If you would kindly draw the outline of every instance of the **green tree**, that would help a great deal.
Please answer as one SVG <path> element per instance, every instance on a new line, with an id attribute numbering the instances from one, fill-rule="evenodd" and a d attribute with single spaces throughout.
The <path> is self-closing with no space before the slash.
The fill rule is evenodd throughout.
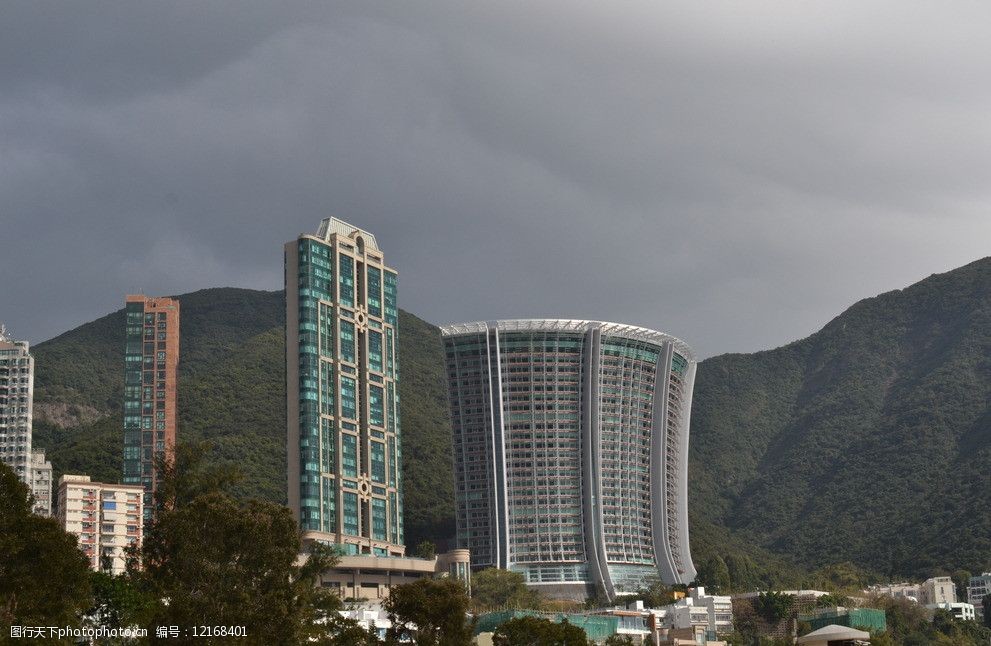
<path id="1" fill-rule="evenodd" d="M 846 592 L 855 592 L 860 590 L 871 581 L 871 576 L 851 562 L 844 562 L 825 566 L 813 573 L 812 577 L 815 587 L 839 593 Z"/>
<path id="2" fill-rule="evenodd" d="M 986 594 L 982 600 L 983 618 L 983 622 L 986 627 L 991 628 L 991 594 Z"/>
<path id="3" fill-rule="evenodd" d="M 334 612 L 324 625 L 329 635 L 321 642 L 335 646 L 380 646 L 381 642 L 373 628 L 363 628 L 356 620 L 342 617 Z"/>
<path id="4" fill-rule="evenodd" d="M 958 619 L 950 612 L 944 609 L 937 609 L 934 614 L 931 626 L 932 631 L 930 635 L 935 643 L 953 644 L 967 646 L 982 646 L 991 643 L 991 630 L 973 621 L 966 621 Z"/>
<path id="5" fill-rule="evenodd" d="M 630 635 L 621 635 L 617 634 L 610 636 L 603 642 L 604 646 L 635 646 L 636 643 Z"/>
<path id="6" fill-rule="evenodd" d="M 387 633 L 387 643 L 392 644 L 400 643 L 404 640 L 414 640 L 418 646 L 466 646 L 473 643 L 474 620 L 468 620 L 469 599 L 463 585 L 458 581 L 446 578 L 442 579 L 426 578 L 392 588 L 388 597 L 383 605 L 393 625 Z"/>
<path id="7" fill-rule="evenodd" d="M 514 618 L 500 625 L 493 634 L 493 646 L 587 646 L 588 640 L 584 630 L 565 621 L 559 623 L 553 622 L 545 618 L 527 616 Z"/>
<path id="8" fill-rule="evenodd" d="M 673 602 L 673 592 L 671 587 L 664 584 L 659 580 L 655 580 L 650 582 L 648 586 L 642 589 L 633 597 L 628 600 L 640 599 L 644 602 L 645 606 L 652 608 L 660 607 L 669 604 Z"/>
<path id="9" fill-rule="evenodd" d="M 886 630 L 885 632 L 875 633 L 871 634 L 870 642 L 871 646 L 897 646 L 894 640 Z"/>
<path id="10" fill-rule="evenodd" d="M 436 554 L 436 546 L 431 540 L 424 540 L 418 544 L 415 551 L 415 555 L 421 558 L 430 560 L 435 558 Z"/>
<path id="11" fill-rule="evenodd" d="M 756 613 L 769 624 L 774 625 L 787 618 L 790 614 L 794 605 L 794 596 L 787 594 L 774 591 L 760 593 L 753 601 L 753 607 Z"/>
<path id="12" fill-rule="evenodd" d="M 726 562 L 721 556 L 716 555 L 705 560 L 699 565 L 696 583 L 705 587 L 711 593 L 723 593 L 728 592 L 731 588 L 731 581 L 730 572 Z"/>
<path id="13" fill-rule="evenodd" d="M 729 554 L 725 560 L 730 580 L 730 584 L 734 590 L 752 590 L 761 586 L 761 581 L 758 569 L 755 563 L 749 556 L 736 554 Z"/>
<path id="14" fill-rule="evenodd" d="M 972 575 L 970 571 L 962 569 L 957 569 L 951 576 L 952 581 L 954 582 L 956 595 L 958 600 L 966 600 L 967 596 L 967 589 L 969 585 L 969 581 Z"/>
<path id="15" fill-rule="evenodd" d="M 929 617 L 925 608 L 916 603 L 904 598 L 895 598 L 879 595 L 869 599 L 867 606 L 884 610 L 886 616 L 887 632 L 896 644 L 927 644 L 925 632 L 930 629 Z"/>
<path id="16" fill-rule="evenodd" d="M 235 484 L 243 479 L 243 475 L 235 466 L 225 463 L 217 463 L 208 459 L 214 447 L 210 441 L 181 443 L 176 446 L 172 460 L 157 459 L 155 466 L 160 480 L 156 493 L 155 506 L 158 511 L 168 511 L 183 507 L 202 495 L 220 492 L 229 493 Z"/>
<path id="17" fill-rule="evenodd" d="M 236 480 L 234 472 L 207 464 L 204 458 L 208 446 L 179 446 L 172 462 L 159 461 L 158 466 L 162 484 L 158 494 L 156 518 L 147 532 L 142 549 L 142 569 L 132 568 L 130 572 L 144 593 L 156 600 L 149 617 L 151 626 L 243 625 L 253 643 L 292 644 L 328 639 L 323 625 L 341 605 L 338 597 L 317 585 L 321 572 L 332 566 L 335 558 L 328 548 L 315 543 L 303 565 L 296 562 L 301 549 L 300 533 L 289 508 L 260 500 L 238 501 L 222 490 Z"/>
<path id="18" fill-rule="evenodd" d="M 91 572 L 91 577 L 93 592 L 93 604 L 86 614 L 90 619 L 89 623 L 95 627 L 115 628 L 147 625 L 154 610 L 155 600 L 129 575 L 113 575 L 103 572 Z"/>
<path id="19" fill-rule="evenodd" d="M 79 624 L 81 612 L 91 605 L 91 591 L 87 559 L 77 546 L 76 537 L 62 530 L 55 519 L 36 516 L 31 511 L 33 500 L 28 488 L 7 465 L 0 463 L 0 643 L 9 638 L 11 625 L 46 626 L 74 626 Z"/>
<path id="20" fill-rule="evenodd" d="M 141 575 L 156 599 L 168 599 L 156 608 L 153 625 L 226 625 L 245 626 L 249 635 L 259 642 L 274 644 L 295 644 L 323 634 L 313 622 L 325 618 L 339 606 L 339 599 L 316 586 L 317 576 L 332 564 L 332 556 L 327 548 L 315 544 L 308 560 L 301 567 L 295 563 L 301 546 L 299 532 L 289 509 L 272 503 L 257 501 L 239 502 L 224 493 L 199 495 L 187 504 L 172 510 L 162 511 L 146 537 L 143 552 L 145 569 Z"/>
<path id="21" fill-rule="evenodd" d="M 480 608 L 538 608 L 541 600 L 539 594 L 527 587 L 523 575 L 519 573 L 497 568 L 488 568 L 472 576 L 472 598 L 476 606 Z"/>
<path id="22" fill-rule="evenodd" d="M 847 607 L 851 605 L 850 599 L 842 594 L 830 593 L 819 597 L 815 601 L 815 606 L 818 608 L 841 607 Z"/>

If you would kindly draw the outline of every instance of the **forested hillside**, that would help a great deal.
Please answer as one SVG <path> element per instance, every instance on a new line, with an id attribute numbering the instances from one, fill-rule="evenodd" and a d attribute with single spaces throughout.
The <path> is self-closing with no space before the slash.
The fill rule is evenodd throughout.
<path id="1" fill-rule="evenodd" d="M 698 521 L 727 527 L 735 537 L 789 556 L 808 568 L 848 561 L 886 576 L 927 576 L 960 568 L 983 571 L 991 564 L 991 260 L 986 258 L 951 272 L 932 276 L 910 287 L 858 302 L 811 337 L 765 353 L 724 355 L 707 360 L 699 367 L 693 406 L 690 475 L 690 508 Z"/>
<path id="2" fill-rule="evenodd" d="M 861 301 L 808 338 L 765 353 L 722 355 L 699 365 L 693 404 L 689 478 L 692 550 L 701 572 L 737 587 L 812 584 L 805 572 L 847 561 L 883 576 L 923 576 L 960 569 L 991 570 L 991 259 L 985 259 L 906 288 Z M 246 475 L 238 493 L 285 502 L 283 293 L 233 289 L 210 289 L 180 296 L 182 307 L 180 382 L 181 438 L 213 440 L 217 458 L 238 464 Z M 57 472 L 78 471 L 115 482 L 121 470 L 122 309 L 37 346 L 36 445 L 47 448 Z M 439 333 L 435 327 L 405 312 L 400 312 L 400 352 L 407 542 L 451 537 L 454 531 L 449 422 Z"/>
<path id="3" fill-rule="evenodd" d="M 179 296 L 182 308 L 179 377 L 180 440 L 211 440 L 216 459 L 235 463 L 245 475 L 237 493 L 285 503 L 285 461 L 284 306 L 282 293 L 223 288 L 203 290 Z M 123 385 L 123 309 L 33 347 L 36 360 L 36 445 L 47 449 L 57 474 L 75 471 L 110 481 L 119 480 L 121 470 L 122 422 L 119 411 Z M 424 537 L 445 538 L 454 534 L 449 424 L 439 334 L 437 329 L 405 311 L 400 312 L 399 360 L 402 368 L 400 392 L 404 453 L 406 538 L 411 544 Z"/>

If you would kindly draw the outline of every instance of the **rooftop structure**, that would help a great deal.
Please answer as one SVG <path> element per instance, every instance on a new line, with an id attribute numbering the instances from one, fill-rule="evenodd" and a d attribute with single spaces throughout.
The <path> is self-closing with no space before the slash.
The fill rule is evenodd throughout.
<path id="1" fill-rule="evenodd" d="M 795 643 L 805 646 L 844 646 L 848 644 L 869 644 L 870 632 L 859 630 L 842 625 L 827 625 L 797 639 Z"/>
<path id="2" fill-rule="evenodd" d="M 887 629 L 885 610 L 869 608 L 856 608 L 832 607 L 815 609 L 811 613 L 798 615 L 798 620 L 809 624 L 814 631 L 831 625 L 837 625 L 881 632 Z"/>
<path id="3" fill-rule="evenodd" d="M 365 600 L 376 602 L 387 598 L 392 587 L 412 582 L 422 578 L 447 577 L 461 580 L 470 591 L 470 556 L 468 550 L 455 550 L 427 559 L 415 557 L 377 556 L 362 554 L 340 556 L 336 565 L 320 575 L 320 585 L 337 593 L 343 600 Z"/>

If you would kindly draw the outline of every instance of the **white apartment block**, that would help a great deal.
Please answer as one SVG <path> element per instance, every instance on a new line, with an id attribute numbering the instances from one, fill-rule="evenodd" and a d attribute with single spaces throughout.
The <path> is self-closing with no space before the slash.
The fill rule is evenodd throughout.
<path id="1" fill-rule="evenodd" d="M 935 577 L 927 580 L 919 586 L 919 603 L 927 606 L 947 603 L 952 604 L 956 602 L 956 596 L 955 585 L 950 577 Z"/>
<path id="2" fill-rule="evenodd" d="M 46 458 L 44 449 L 32 449 L 31 458 L 31 479 L 30 488 L 35 499 L 33 512 L 36 514 L 47 517 L 52 516 L 52 464 Z"/>
<path id="3" fill-rule="evenodd" d="M 649 611 L 656 616 L 658 625 L 673 629 L 702 628 L 720 635 L 733 633 L 732 597 L 726 596 L 706 595 L 704 587 L 697 587 L 690 590 L 689 596 L 669 605 Z"/>
<path id="4" fill-rule="evenodd" d="M 22 482 L 31 486 L 32 476 L 31 467 L 34 358 L 29 351 L 29 343 L 25 341 L 15 341 L 7 336 L 6 329 L 0 325 L 0 459 L 15 471 Z"/>
<path id="5" fill-rule="evenodd" d="M 918 602 L 921 595 L 921 584 L 903 582 L 901 583 L 892 583 L 875 585 L 866 589 L 865 592 L 887 596 L 894 598 L 906 598 Z"/>
<path id="6" fill-rule="evenodd" d="M 123 485 L 92 482 L 89 476 L 75 475 L 63 475 L 59 481 L 58 520 L 66 531 L 77 535 L 80 549 L 87 555 L 91 569 L 117 575 L 126 570 L 127 556 L 126 550 L 130 545 L 140 546 L 142 538 L 143 490 L 142 485 Z"/>
<path id="7" fill-rule="evenodd" d="M 944 603 L 927 604 L 926 608 L 930 610 L 943 609 L 952 613 L 955 618 L 963 620 L 975 620 L 976 616 L 974 604 L 958 602 L 942 602 Z"/>

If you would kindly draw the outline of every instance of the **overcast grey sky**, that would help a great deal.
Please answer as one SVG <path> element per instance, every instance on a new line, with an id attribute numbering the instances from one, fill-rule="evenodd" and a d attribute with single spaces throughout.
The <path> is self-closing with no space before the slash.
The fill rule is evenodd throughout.
<path id="1" fill-rule="evenodd" d="M 27 2 L 5 2 L 0 25 L 0 315 L 16 336 L 38 342 L 120 307 L 126 292 L 170 294 L 217 286 L 281 288 L 281 245 L 331 214 L 376 233 L 389 263 L 399 269 L 401 306 L 434 323 L 510 317 L 598 318 L 660 329 L 684 338 L 703 356 L 773 347 L 807 335 L 860 298 L 895 289 L 991 253 L 991 3 L 898 2 L 427 2 Z"/>

